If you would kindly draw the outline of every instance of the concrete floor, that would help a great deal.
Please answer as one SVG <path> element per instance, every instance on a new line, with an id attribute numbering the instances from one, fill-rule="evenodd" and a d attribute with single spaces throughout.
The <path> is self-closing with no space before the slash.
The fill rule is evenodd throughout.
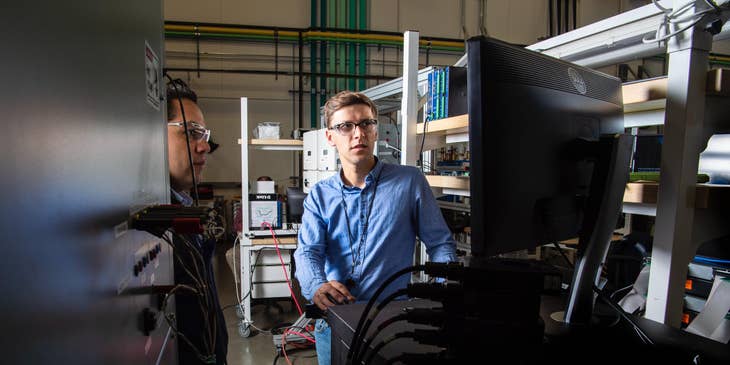
<path id="1" fill-rule="evenodd" d="M 275 364 L 276 351 L 271 334 L 256 331 L 252 330 L 249 337 L 244 338 L 239 335 L 239 323 L 241 322 L 236 313 L 236 295 L 234 276 L 230 266 L 226 259 L 225 253 L 232 245 L 222 245 L 214 260 L 216 281 L 219 292 L 220 303 L 223 307 L 229 338 L 227 361 L 229 365 L 287 364 L 286 360 L 282 355 Z M 299 316 L 292 300 L 286 300 L 282 299 L 273 303 L 254 302 L 252 309 L 253 324 L 263 330 L 267 330 L 278 324 L 295 322 Z M 317 364 L 316 350 L 310 349 L 287 351 L 291 364 L 308 365 Z M 299 302 L 303 307 L 304 303 L 300 297 Z M 235 260 L 238 264 L 238 255 Z"/>

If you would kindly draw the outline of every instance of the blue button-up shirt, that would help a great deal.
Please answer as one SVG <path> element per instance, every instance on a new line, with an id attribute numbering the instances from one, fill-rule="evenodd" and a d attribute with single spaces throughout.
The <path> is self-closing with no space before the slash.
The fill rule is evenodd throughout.
<path id="1" fill-rule="evenodd" d="M 302 288 L 303 295 L 311 300 L 316 290 L 329 280 L 336 280 L 344 284 L 350 278 L 357 284 L 349 290 L 359 301 L 368 300 L 385 280 L 396 272 L 413 264 L 416 236 L 426 245 L 430 261 L 439 262 L 456 261 L 454 240 L 446 224 L 431 190 L 423 174 L 414 167 L 387 164 L 378 161 L 372 171 L 367 175 L 364 189 L 344 185 L 339 173 L 315 185 L 305 200 L 301 227 L 298 237 L 298 247 L 294 254 L 296 262 L 296 276 Z M 386 289 L 381 298 L 407 285 L 410 277 L 404 274 Z M 347 227 L 348 220 L 350 226 L 349 233 Z"/>

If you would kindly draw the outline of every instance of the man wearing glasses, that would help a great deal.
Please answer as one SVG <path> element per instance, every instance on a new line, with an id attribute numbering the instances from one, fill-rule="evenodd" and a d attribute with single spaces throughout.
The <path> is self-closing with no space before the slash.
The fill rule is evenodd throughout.
<path id="1" fill-rule="evenodd" d="M 212 258 L 215 252 L 215 238 L 207 238 L 202 235 L 186 235 L 189 245 L 181 241 L 183 237 L 175 239 L 175 251 L 174 270 L 175 284 L 199 289 L 204 286 L 204 296 L 186 289 L 177 291 L 175 297 L 179 364 L 226 364 L 228 337 L 213 274 Z M 182 80 L 176 79 L 167 85 L 168 153 L 171 193 L 171 204 L 193 205 L 193 199 L 189 193 L 200 180 L 207 156 L 211 152 L 210 139 L 211 130 L 207 129 L 203 113 L 197 104 L 197 95 Z M 215 362 L 211 360 L 214 354 Z"/>
<path id="2" fill-rule="evenodd" d="M 374 153 L 377 136 L 377 108 L 369 98 L 360 93 L 344 91 L 330 98 L 324 106 L 327 142 L 338 150 L 342 166 L 339 174 L 320 182 L 314 186 L 304 202 L 304 212 L 295 255 L 297 276 L 304 296 L 323 310 L 338 304 L 369 300 L 383 281 L 401 269 L 411 266 L 417 237 L 425 243 L 431 261 L 440 262 L 456 261 L 455 243 L 426 180 L 421 171 L 414 167 L 386 164 L 378 160 Z M 329 364 L 331 356 L 330 329 L 326 322 L 320 318 L 314 327 L 319 364 Z M 409 281 L 409 276 L 402 276 L 382 293 L 381 299 L 406 286 Z"/>

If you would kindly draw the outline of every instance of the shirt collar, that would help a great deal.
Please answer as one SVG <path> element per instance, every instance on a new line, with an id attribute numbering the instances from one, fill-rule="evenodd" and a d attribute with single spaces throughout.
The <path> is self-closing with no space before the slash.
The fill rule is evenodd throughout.
<path id="1" fill-rule="evenodd" d="M 365 187 L 371 185 L 379 177 L 385 163 L 379 161 L 378 157 L 374 156 L 375 160 L 375 164 L 372 170 L 368 174 L 365 179 L 366 184 Z M 342 179 L 342 169 L 336 174 L 336 179 L 341 189 L 353 189 L 354 187 L 349 186 L 345 185 L 344 181 Z"/>

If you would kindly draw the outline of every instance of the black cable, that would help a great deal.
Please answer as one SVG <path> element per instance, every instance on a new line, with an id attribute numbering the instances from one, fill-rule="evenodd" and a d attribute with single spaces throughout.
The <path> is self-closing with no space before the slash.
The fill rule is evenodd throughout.
<path id="1" fill-rule="evenodd" d="M 388 338 L 382 341 L 376 345 L 365 359 L 363 363 L 367 365 L 371 363 L 373 357 L 385 346 L 392 342 L 401 338 L 407 338 L 413 336 L 413 332 L 399 332 Z"/>
<path id="2" fill-rule="evenodd" d="M 373 334 L 363 345 L 361 355 L 366 355 L 369 348 L 372 343 L 383 330 L 392 324 L 401 321 L 407 320 L 408 316 L 404 313 L 397 315 L 388 319 L 379 325 L 375 330 Z M 352 362 L 357 363 L 357 360 Z M 370 357 L 369 355 L 366 359 Z"/>
<path id="3" fill-rule="evenodd" d="M 549 29 L 549 37 L 553 37 L 554 33 L 553 28 L 554 30 L 553 21 L 554 18 L 553 13 L 554 8 L 553 4 L 553 0 L 548 0 L 548 9 Z"/>
<path id="4" fill-rule="evenodd" d="M 277 352 L 272 365 L 276 365 L 279 358 L 280 358 L 280 354 L 281 353 Z"/>
<path id="5" fill-rule="evenodd" d="M 553 244 L 562 256 L 570 268 L 574 268 L 574 265 L 569 259 L 560 246 L 557 242 L 553 242 Z"/>
<path id="6" fill-rule="evenodd" d="M 594 292 L 596 292 L 601 299 L 605 302 L 613 309 L 617 312 L 620 317 L 628 322 L 632 327 L 644 344 L 654 345 L 654 343 L 651 339 L 625 311 L 609 297 L 599 288 L 595 285 L 592 286 Z"/>
<path id="7" fill-rule="evenodd" d="M 423 171 L 423 162 L 424 162 L 422 157 L 424 148 L 425 141 L 427 134 L 427 132 L 429 121 L 425 121 L 424 124 L 424 129 L 420 149 L 418 156 L 418 165 L 420 166 L 422 171 Z"/>
<path id="8" fill-rule="evenodd" d="M 204 317 L 204 323 L 208 332 L 208 343 L 213 352 L 215 348 L 217 329 L 217 322 L 214 307 L 212 288 L 209 278 L 207 265 L 202 255 L 187 238 L 174 232 L 173 235 L 186 244 L 188 249 L 187 250 L 194 266 L 196 272 L 200 278 L 203 278 L 201 285 L 201 293 L 198 297 L 199 306 Z M 195 259 L 199 259 L 205 276 L 204 277 Z"/>
<path id="9" fill-rule="evenodd" d="M 401 361 L 405 359 L 405 357 L 404 355 L 401 355 L 397 356 L 387 360 L 385 363 L 385 365 L 391 365 Z"/>
<path id="10" fill-rule="evenodd" d="M 396 298 L 403 295 L 407 294 L 407 289 L 400 289 L 395 292 L 391 294 L 378 304 L 375 311 L 369 317 L 362 330 L 361 335 L 362 339 L 364 340 L 372 323 L 379 313 L 392 301 Z M 358 351 L 354 353 L 353 363 L 357 364 L 360 359 L 364 356 L 367 350 L 367 346 L 372 342 L 377 334 L 377 332 L 367 340 L 363 346 L 359 346 Z M 358 339 L 358 344 L 360 341 Z"/>
<path id="11" fill-rule="evenodd" d="M 180 337 L 193 351 L 196 355 L 201 361 L 206 362 L 214 356 L 212 352 L 208 352 L 207 355 L 203 355 L 199 349 L 181 332 L 180 332 L 172 321 L 172 318 L 164 313 L 167 303 L 169 299 L 177 290 L 182 289 L 186 289 L 198 294 L 198 292 L 195 288 L 185 285 L 177 284 L 171 291 L 166 294 L 162 307 L 161 311 L 166 321 L 174 333 Z"/>
<path id="12" fill-rule="evenodd" d="M 206 333 L 204 335 L 204 341 L 208 348 L 210 353 L 214 352 L 217 333 L 217 322 L 216 313 L 214 309 L 212 286 L 209 279 L 207 266 L 201 253 L 195 248 L 193 243 L 184 236 L 176 233 L 172 231 L 173 238 L 172 242 L 163 235 L 163 239 L 171 245 L 175 256 L 181 266 L 196 285 L 198 292 L 197 298 L 205 326 Z M 179 253 L 180 251 L 174 244 L 175 239 L 184 244 L 197 275 L 193 274 L 190 270 L 184 263 Z M 201 274 L 200 268 L 198 265 L 198 259 L 202 266 L 206 275 Z"/>
<path id="13" fill-rule="evenodd" d="M 397 121 L 392 117 L 391 117 L 389 113 L 384 115 L 386 117 L 390 120 L 391 124 L 394 124 L 398 142 L 399 144 L 401 139 L 400 134 L 400 130 L 399 132 Z"/>
<path id="14" fill-rule="evenodd" d="M 370 310 L 379 296 L 386 288 L 390 284 L 397 278 L 404 274 L 423 270 L 427 267 L 424 265 L 415 265 L 417 266 L 408 267 L 397 272 L 384 281 L 372 297 L 371 297 L 359 319 L 358 324 L 353 336 L 348 353 L 347 360 L 351 361 L 354 354 L 355 347 L 360 344 L 356 340 L 360 333 L 366 318 Z"/>
<path id="15" fill-rule="evenodd" d="M 248 293 L 244 296 L 242 297 L 241 301 L 245 300 L 248 296 L 252 294 L 253 284 L 253 275 L 255 271 L 255 268 L 257 265 L 261 256 L 261 251 L 272 250 L 270 249 L 260 249 L 255 260 L 253 266 L 252 264 L 250 268 L 249 283 L 249 289 Z"/>
<path id="16" fill-rule="evenodd" d="M 199 206 L 199 200 L 198 191 L 197 180 L 195 176 L 195 172 L 190 143 L 190 139 L 188 126 L 181 96 L 177 86 L 177 82 L 171 78 L 171 76 L 167 73 L 164 74 L 168 78 L 169 82 L 173 87 L 177 98 L 179 103 L 181 114 L 183 121 L 184 132 L 186 138 L 187 150 L 189 162 L 193 184 L 193 192 L 194 204 L 196 207 Z"/>
<path id="17" fill-rule="evenodd" d="M 613 300 L 615 295 L 625 290 L 633 288 L 634 284 L 632 283 L 627 286 L 614 290 L 609 297 Z"/>
<path id="18" fill-rule="evenodd" d="M 557 30 L 556 34 L 558 35 L 562 34 L 562 21 L 561 17 L 562 13 L 561 6 L 562 0 L 556 0 L 556 6 L 557 8 L 556 13 L 557 21 L 556 19 Z"/>
<path id="19" fill-rule="evenodd" d="M 572 9 L 573 13 L 572 15 L 573 21 L 573 25 L 572 29 L 575 30 L 577 27 L 577 1 L 579 0 L 572 0 Z"/>

